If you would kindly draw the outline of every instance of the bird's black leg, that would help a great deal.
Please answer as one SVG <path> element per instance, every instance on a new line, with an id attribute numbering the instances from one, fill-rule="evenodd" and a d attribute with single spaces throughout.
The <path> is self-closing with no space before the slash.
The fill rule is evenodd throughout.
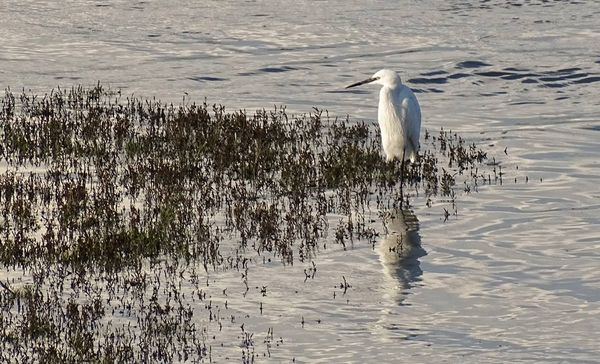
<path id="1" fill-rule="evenodd" d="M 401 162 L 401 179 L 400 184 L 401 182 L 400 191 L 400 209 L 402 210 L 403 207 L 404 197 L 403 189 L 404 185 L 404 179 L 405 159 L 405 149 L 404 147 Z"/>

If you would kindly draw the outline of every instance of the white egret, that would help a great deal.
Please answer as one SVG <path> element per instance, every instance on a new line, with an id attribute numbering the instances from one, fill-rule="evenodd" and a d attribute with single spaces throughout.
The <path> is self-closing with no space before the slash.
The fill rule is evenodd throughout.
<path id="1" fill-rule="evenodd" d="M 418 153 L 421 121 L 421 110 L 416 97 L 411 89 L 402 83 L 399 75 L 394 70 L 382 69 L 369 78 L 345 87 L 349 88 L 369 83 L 382 85 L 380 92 L 378 110 L 378 121 L 381 132 L 382 144 L 387 160 L 390 161 L 396 158 L 403 162 L 406 158 L 414 162 Z"/>

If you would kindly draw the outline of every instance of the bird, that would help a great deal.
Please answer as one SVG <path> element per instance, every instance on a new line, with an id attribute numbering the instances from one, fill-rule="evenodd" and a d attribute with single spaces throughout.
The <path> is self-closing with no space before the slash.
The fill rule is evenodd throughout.
<path id="1" fill-rule="evenodd" d="M 387 161 L 399 160 L 403 163 L 409 159 L 413 164 L 417 157 L 420 146 L 419 142 L 421 122 L 421 111 L 419 103 L 412 90 L 401 82 L 401 78 L 394 70 L 382 69 L 369 78 L 365 80 L 351 84 L 346 89 L 365 84 L 376 84 L 381 85 L 378 108 L 378 122 L 381 133 L 381 139 L 383 148 Z"/>

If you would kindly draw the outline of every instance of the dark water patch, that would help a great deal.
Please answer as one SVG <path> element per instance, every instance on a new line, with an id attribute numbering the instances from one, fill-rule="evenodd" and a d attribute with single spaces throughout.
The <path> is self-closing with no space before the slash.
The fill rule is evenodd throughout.
<path id="1" fill-rule="evenodd" d="M 567 86 L 567 84 L 563 83 L 544 83 L 539 87 L 556 88 L 562 88 Z"/>
<path id="2" fill-rule="evenodd" d="M 494 96 L 507 94 L 507 92 L 503 91 L 496 91 L 498 92 L 481 93 L 479 94 L 480 96 L 489 97 Z"/>
<path id="3" fill-rule="evenodd" d="M 470 61 L 464 61 L 457 64 L 456 67 L 461 69 L 466 68 L 479 68 L 488 66 L 492 66 L 491 65 L 482 61 L 472 60 L 468 60 Z"/>
<path id="4" fill-rule="evenodd" d="M 600 124 L 596 125 L 593 125 L 581 127 L 581 129 L 586 130 L 596 131 L 600 132 Z"/>
<path id="5" fill-rule="evenodd" d="M 540 77 L 539 80 L 545 82 L 551 82 L 560 81 L 577 78 L 584 78 L 590 75 L 587 73 L 576 73 L 574 74 L 570 74 L 558 76 L 552 76 Z"/>
<path id="6" fill-rule="evenodd" d="M 468 77 L 472 76 L 470 74 L 462 73 L 457 73 L 446 76 L 449 79 L 458 79 Z"/>
<path id="7" fill-rule="evenodd" d="M 476 75 L 487 77 L 499 77 L 513 75 L 513 73 L 506 72 L 500 71 L 486 71 L 484 72 L 475 72 Z"/>
<path id="8" fill-rule="evenodd" d="M 529 69 L 521 68 L 512 67 L 502 68 L 503 71 L 516 72 L 526 72 L 530 71 Z"/>
<path id="9" fill-rule="evenodd" d="M 225 81 L 229 79 L 217 77 L 211 76 L 198 76 L 196 77 L 189 77 L 190 80 L 192 80 L 200 82 L 209 81 L 207 82 L 220 81 Z"/>
<path id="10" fill-rule="evenodd" d="M 510 105 L 542 105 L 547 103 L 543 101 L 519 101 L 517 102 L 512 102 L 508 104 Z"/>
<path id="11" fill-rule="evenodd" d="M 422 89 L 420 88 L 412 88 L 411 86 L 411 90 L 415 93 L 444 93 L 444 91 L 439 89 L 433 88 Z"/>
<path id="12" fill-rule="evenodd" d="M 447 83 L 447 78 L 445 77 L 438 77 L 436 78 L 417 78 L 409 79 L 408 82 L 415 84 L 442 84 Z"/>
<path id="13" fill-rule="evenodd" d="M 253 14 L 250 16 L 257 17 L 267 17 L 270 15 L 268 14 Z"/>
<path id="14" fill-rule="evenodd" d="M 82 77 L 74 76 L 55 76 L 54 78 L 57 80 L 67 79 L 68 80 L 80 80 L 81 78 Z"/>
<path id="15" fill-rule="evenodd" d="M 150 38 L 157 38 L 161 36 L 160 34 L 148 34 L 147 37 Z"/>
<path id="16" fill-rule="evenodd" d="M 257 71 L 269 73 L 278 73 L 291 71 L 296 70 L 298 70 L 299 69 L 294 67 L 288 66 L 282 66 L 280 67 L 267 67 L 261 68 Z"/>
<path id="17" fill-rule="evenodd" d="M 439 9 L 443 12 L 450 12 L 462 16 L 473 16 L 474 11 L 483 10 L 489 11 L 498 8 L 513 10 L 520 8 L 537 7 L 547 8 L 556 6 L 557 5 L 568 4 L 577 5 L 586 3 L 574 1 L 555 1 L 543 0 L 538 2 L 526 1 L 521 2 L 511 1 L 506 2 L 502 1 L 493 3 L 486 0 L 477 3 L 461 2 L 456 5 L 452 5 L 447 8 Z M 516 15 L 513 18 L 518 19 Z"/>
<path id="18" fill-rule="evenodd" d="M 448 74 L 448 72 L 441 70 L 437 70 L 429 72 L 421 73 L 422 76 L 432 76 L 444 74 Z"/>
<path id="19" fill-rule="evenodd" d="M 518 73 L 515 73 L 500 77 L 505 80 L 515 80 L 527 77 L 539 77 L 539 74 L 531 73 L 522 73 L 524 74 Z"/>
<path id="20" fill-rule="evenodd" d="M 556 88 L 561 88 L 573 84 L 582 84 L 596 82 L 600 81 L 600 76 L 590 76 L 590 73 L 584 72 L 579 72 L 583 70 L 578 67 L 566 68 L 555 70 L 540 72 L 532 72 L 531 70 L 508 67 L 500 71 L 490 70 L 492 71 L 474 72 L 474 75 L 486 77 L 497 78 L 505 80 L 521 80 L 522 83 L 529 84 L 542 83 L 543 87 Z M 455 78 L 451 74 L 448 78 Z"/>
<path id="21" fill-rule="evenodd" d="M 547 71 L 543 72 L 543 74 L 548 75 L 559 75 L 570 74 L 579 71 L 583 70 L 582 69 L 577 67 L 572 67 L 574 68 L 567 68 L 561 69 L 554 71 Z"/>
<path id="22" fill-rule="evenodd" d="M 590 77 L 587 77 L 583 79 L 575 80 L 571 81 L 572 84 L 583 84 L 592 83 L 600 81 L 600 76 L 594 76 Z"/>
<path id="23" fill-rule="evenodd" d="M 326 93 L 344 93 L 363 94 L 369 94 L 372 92 L 371 91 L 363 89 L 355 88 L 350 88 L 352 89 L 334 90 L 330 91 L 326 91 Z M 413 91 L 415 91 L 414 88 Z"/>

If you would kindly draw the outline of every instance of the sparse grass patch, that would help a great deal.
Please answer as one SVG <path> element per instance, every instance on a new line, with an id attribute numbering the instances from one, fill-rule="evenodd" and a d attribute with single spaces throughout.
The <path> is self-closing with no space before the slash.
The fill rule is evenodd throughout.
<path id="1" fill-rule="evenodd" d="M 196 326 L 192 316 L 208 312 L 210 321 L 217 320 L 211 303 L 198 306 L 204 299 L 199 276 L 220 269 L 239 269 L 247 283 L 249 262 L 257 256 L 271 256 L 288 265 L 314 257 L 324 239 L 344 245 L 349 239 L 372 241 L 377 234 L 365 217 L 372 210 L 405 206 L 419 196 L 428 201 L 438 195 L 454 199 L 457 180 L 473 186 L 491 181 L 478 171 L 487 153 L 444 130 L 434 137 L 426 133 L 420 158 L 402 172 L 399 162 L 387 162 L 382 158 L 377 129 L 368 123 L 332 118 L 317 108 L 307 115 L 289 116 L 285 109 L 228 112 L 221 106 L 203 103 L 177 106 L 125 96 L 100 87 L 57 90 L 46 96 L 4 94 L 0 119 L 0 262 L 7 270 L 22 269 L 34 278 L 31 284 L 14 288 L 11 281 L 0 287 L 0 361 L 83 362 L 202 360 L 210 356 L 205 329 Z M 243 357 L 254 356 L 252 333 L 243 332 Z M 194 286 L 194 303 L 181 294 L 182 281 Z"/>

